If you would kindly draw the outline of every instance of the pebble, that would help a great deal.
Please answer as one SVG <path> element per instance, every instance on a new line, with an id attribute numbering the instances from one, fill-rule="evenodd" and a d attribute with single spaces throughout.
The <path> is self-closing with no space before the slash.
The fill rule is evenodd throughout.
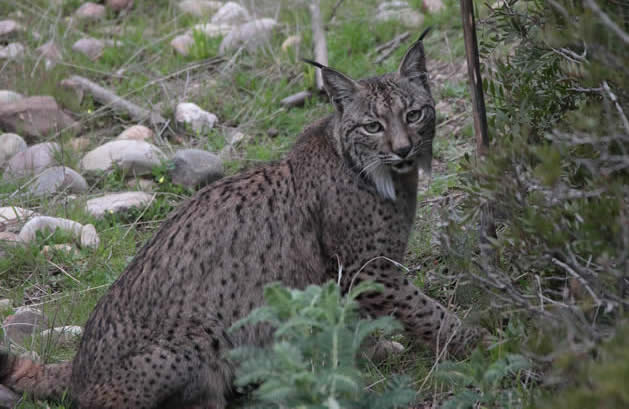
<path id="1" fill-rule="evenodd" d="M 250 51 L 254 51 L 261 46 L 269 41 L 273 30 L 277 26 L 277 22 L 273 19 L 269 18 L 261 18 L 241 25 L 235 28 L 223 38 L 219 48 L 219 53 L 222 54 L 229 50 L 238 48 L 242 46 L 246 47 Z"/>
<path id="2" fill-rule="evenodd" d="M 5 180 L 10 180 L 18 178 L 28 177 L 40 172 L 49 167 L 54 166 L 57 162 L 54 156 L 56 152 L 60 150 L 60 146 L 54 142 L 47 142 L 30 146 L 25 150 L 17 153 L 7 162 L 3 178 Z"/>
<path id="3" fill-rule="evenodd" d="M 132 174 L 138 175 L 150 173 L 153 167 L 160 165 L 165 156 L 162 151 L 155 146 L 147 142 L 134 140 L 114 140 L 98 147 L 86 154 L 81 161 L 80 165 L 83 170 L 90 171 L 107 171 L 112 169 L 116 165 Z"/>
<path id="4" fill-rule="evenodd" d="M 190 52 L 190 48 L 194 43 L 194 39 L 190 33 L 186 33 L 177 36 L 171 40 L 170 44 L 177 53 L 183 56 L 187 56 Z"/>
<path id="5" fill-rule="evenodd" d="M 131 140 L 146 141 L 151 140 L 154 134 L 152 130 L 145 126 L 141 125 L 133 125 L 125 130 L 117 136 L 116 140 Z"/>
<path id="6" fill-rule="evenodd" d="M 25 47 L 20 43 L 14 42 L 16 43 L 11 43 L 6 46 L 0 48 L 0 59 L 6 59 L 13 60 L 18 59 L 24 56 L 25 52 Z"/>
<path id="7" fill-rule="evenodd" d="M 211 183 L 223 177 L 224 175 L 223 163 L 219 156 L 207 151 L 196 149 L 183 149 L 176 152 L 173 158 L 174 167 L 170 173 L 171 178 L 174 183 L 190 187 L 203 186 Z"/>
<path id="8" fill-rule="evenodd" d="M 195 104 L 183 102 L 178 104 L 176 108 L 175 117 L 176 122 L 187 125 L 196 133 L 200 133 L 213 128 L 218 119 L 215 114 L 205 111 Z"/>
<path id="9" fill-rule="evenodd" d="M 60 192 L 75 193 L 82 193 L 87 191 L 88 187 L 87 183 L 83 177 L 71 168 L 60 166 L 54 166 L 43 171 L 29 187 L 29 192 L 36 196 L 42 196 Z"/>
<path id="10" fill-rule="evenodd" d="M 90 2 L 86 2 L 77 9 L 74 14 L 78 19 L 86 21 L 96 21 L 104 19 L 106 15 L 106 11 L 105 6 L 98 4 Z"/>
<path id="11" fill-rule="evenodd" d="M 201 17 L 208 15 L 212 13 L 221 8 L 223 4 L 219 1 L 199 0 L 184 0 L 178 3 L 179 9 L 184 13 L 190 14 L 194 16 Z"/>
<path id="12" fill-rule="evenodd" d="M 82 38 L 73 44 L 72 50 L 83 54 L 92 60 L 97 60 L 101 56 L 105 46 L 105 42 L 99 39 L 91 38 Z"/>
<path id="13" fill-rule="evenodd" d="M 251 16 L 247 10 L 239 4 L 234 2 L 227 2 L 213 15 L 211 19 L 211 23 L 216 24 L 224 24 L 233 25 L 242 24 L 246 22 L 251 20 Z"/>
<path id="14" fill-rule="evenodd" d="M 121 193 L 114 193 L 91 199 L 86 202 L 86 209 L 89 214 L 95 217 L 100 218 L 108 214 L 119 213 L 134 207 L 145 207 L 152 201 L 153 195 L 143 192 L 123 192 Z"/>
<path id="15" fill-rule="evenodd" d="M 16 154 L 24 151 L 27 149 L 27 145 L 25 141 L 18 135 L 13 133 L 6 133 L 0 135 L 0 168 L 11 158 Z"/>

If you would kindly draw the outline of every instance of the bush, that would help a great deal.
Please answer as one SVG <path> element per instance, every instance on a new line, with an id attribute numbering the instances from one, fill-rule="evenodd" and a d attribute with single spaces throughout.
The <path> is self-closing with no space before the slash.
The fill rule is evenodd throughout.
<path id="1" fill-rule="evenodd" d="M 520 1 L 508 0 L 491 10 L 481 25 L 481 44 L 492 144 L 489 156 L 481 163 L 467 162 L 462 187 L 468 194 L 466 200 L 448 216 L 443 238 L 448 252 L 462 259 L 472 259 L 471 268 L 464 272 L 488 291 L 492 308 L 501 318 L 526 322 L 525 339 L 511 349 L 522 349 L 545 362 L 553 362 L 564 354 L 585 356 L 615 333 L 629 306 L 629 122 L 626 117 L 629 112 L 629 7 L 621 2 L 585 0 Z M 491 261 L 460 250 L 460 237 L 478 225 L 478 210 L 488 202 L 494 205 L 498 224 L 498 236 L 491 243 L 497 258 Z"/>
<path id="2" fill-rule="evenodd" d="M 244 325 L 270 325 L 275 328 L 273 344 L 267 348 L 244 347 L 233 350 L 229 356 L 238 364 L 236 375 L 236 385 L 244 389 L 248 386 L 255 386 L 253 407 L 274 408 L 332 409 L 339 408 L 382 409 L 405 408 L 415 397 L 415 392 L 407 387 L 410 381 L 403 376 L 387 380 L 379 394 L 366 390 L 358 359 L 361 346 L 366 337 L 377 332 L 387 334 L 401 327 L 392 317 L 384 317 L 373 320 L 359 319 L 357 297 L 364 292 L 377 291 L 380 287 L 372 283 L 361 283 L 343 297 L 338 286 L 333 281 L 321 286 L 308 286 L 304 291 L 283 288 L 280 284 L 270 284 L 264 291 L 265 305 L 251 312 L 249 316 L 233 325 L 232 331 Z"/>

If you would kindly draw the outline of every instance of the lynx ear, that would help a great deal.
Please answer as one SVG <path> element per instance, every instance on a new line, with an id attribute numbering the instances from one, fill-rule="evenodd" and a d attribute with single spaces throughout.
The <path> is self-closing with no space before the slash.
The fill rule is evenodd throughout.
<path id="1" fill-rule="evenodd" d="M 431 27 L 429 27 L 421 34 L 419 38 L 410 48 L 405 55 L 399 67 L 398 72 L 401 78 L 405 78 L 411 81 L 418 81 L 422 86 L 427 86 L 427 74 L 425 54 L 423 43 L 423 39 L 431 29 Z"/>
<path id="2" fill-rule="evenodd" d="M 338 111 L 342 112 L 345 104 L 352 99 L 353 95 L 362 87 L 359 83 L 347 76 L 335 70 L 314 61 L 304 59 L 303 61 L 321 69 L 324 87 L 330 99 L 333 103 Z"/>

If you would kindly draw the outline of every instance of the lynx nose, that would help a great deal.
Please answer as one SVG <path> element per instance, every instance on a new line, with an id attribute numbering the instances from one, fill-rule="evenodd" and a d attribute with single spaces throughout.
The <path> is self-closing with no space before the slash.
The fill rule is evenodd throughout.
<path id="1" fill-rule="evenodd" d="M 412 148 L 410 145 L 403 145 L 405 146 L 397 147 L 398 148 L 394 149 L 394 153 L 403 159 L 409 154 Z"/>

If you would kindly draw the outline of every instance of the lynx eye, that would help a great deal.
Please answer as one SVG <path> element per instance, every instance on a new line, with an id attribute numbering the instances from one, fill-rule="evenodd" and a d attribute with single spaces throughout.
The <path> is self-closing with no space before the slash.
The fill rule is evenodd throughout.
<path id="1" fill-rule="evenodd" d="M 378 122 L 373 121 L 364 125 L 363 124 L 363 129 L 367 132 L 373 134 L 381 132 L 383 130 L 383 126 Z"/>
<path id="2" fill-rule="evenodd" d="M 407 113 L 406 118 L 407 123 L 414 123 L 420 121 L 424 116 L 424 111 L 422 110 L 412 110 Z"/>

